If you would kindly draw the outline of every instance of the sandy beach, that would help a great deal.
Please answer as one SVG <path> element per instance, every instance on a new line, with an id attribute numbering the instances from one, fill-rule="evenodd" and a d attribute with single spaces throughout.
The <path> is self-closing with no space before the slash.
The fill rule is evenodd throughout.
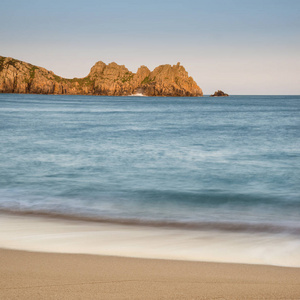
<path id="1" fill-rule="evenodd" d="M 298 256 L 290 249 L 287 260 L 281 255 L 276 258 L 275 248 L 269 247 L 269 253 L 260 251 L 259 244 L 264 242 L 264 238 L 254 239 L 243 235 L 237 236 L 226 235 L 219 241 L 218 233 L 213 231 L 204 234 L 197 231 L 166 228 L 158 228 L 66 220 L 51 218 L 1 214 L 0 223 L 0 299 L 176 299 L 300 299 L 300 269 L 297 264 Z M 294 267 L 266 265 L 272 256 L 279 262 L 294 263 Z M 223 258 L 235 263 L 219 262 Z M 258 255 L 254 261 L 254 253 Z M 261 264 L 254 264 L 257 260 Z"/>
<path id="2" fill-rule="evenodd" d="M 0 249 L 0 299 L 136 299 L 300 299 L 300 269 L 296 268 L 235 264 L 209 263 L 147 259 L 129 258 L 91 255 L 42 253 Z"/>
<path id="3" fill-rule="evenodd" d="M 218 233 L 213 231 L 206 234 L 191 230 L 180 230 L 168 228 L 158 228 L 66 220 L 51 218 L 1 214 L 0 227 L 0 293 L 0 299 L 206 299 L 300 299 L 300 269 L 297 265 L 298 255 L 292 259 L 293 253 L 290 248 L 289 258 L 284 259 L 282 255 L 277 258 L 270 244 L 270 253 L 258 251 L 260 243 L 264 243 L 264 238 L 250 239 L 250 236 L 226 235 L 219 241 Z M 295 263 L 295 267 L 279 266 L 270 266 L 263 263 L 271 260 L 272 256 L 283 263 Z M 210 262 L 225 258 L 234 263 Z M 253 262 L 260 262 L 259 266 Z"/>

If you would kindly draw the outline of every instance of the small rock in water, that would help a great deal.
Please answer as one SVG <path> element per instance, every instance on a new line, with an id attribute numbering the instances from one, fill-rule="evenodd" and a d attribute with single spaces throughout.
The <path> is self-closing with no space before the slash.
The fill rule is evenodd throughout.
<path id="1" fill-rule="evenodd" d="M 229 96 L 229 95 L 220 90 L 217 91 L 212 95 L 209 97 L 222 97 Z"/>

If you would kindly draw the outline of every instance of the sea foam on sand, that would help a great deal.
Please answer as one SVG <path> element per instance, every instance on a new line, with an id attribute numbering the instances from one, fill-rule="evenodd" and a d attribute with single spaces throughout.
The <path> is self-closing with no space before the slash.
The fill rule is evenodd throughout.
<path id="1" fill-rule="evenodd" d="M 224 262 L 271 265 L 294 267 L 300 267 L 300 241 L 288 235 L 276 234 L 226 233 L 227 232 L 174 229 L 175 228 L 122 225 L 92 222 L 74 221 L 52 218 L 21 216 L 2 214 L 0 220 L 0 248 L 14 249 L 43 252 L 70 253 L 92 254 L 133 257 L 214 262 Z"/>

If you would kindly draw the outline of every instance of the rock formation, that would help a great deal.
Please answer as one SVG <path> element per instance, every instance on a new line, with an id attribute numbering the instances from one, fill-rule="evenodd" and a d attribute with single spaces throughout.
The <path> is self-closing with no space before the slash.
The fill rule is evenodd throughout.
<path id="1" fill-rule="evenodd" d="M 209 97 L 222 97 L 229 96 L 229 95 L 220 90 L 217 91 L 212 95 Z"/>
<path id="2" fill-rule="evenodd" d="M 89 75 L 83 78 L 66 79 L 56 75 L 51 71 L 12 58 L 0 56 L 0 93 L 20 93 L 43 94 L 62 94 L 95 95 L 124 96 L 139 93 L 148 96 L 202 96 L 203 92 L 182 66 L 178 62 L 175 66 L 167 65 L 162 65 L 156 68 L 152 72 L 145 66 L 141 66 L 136 73 L 132 73 L 123 65 L 119 65 L 113 62 L 107 65 L 99 60 L 91 69 Z"/>

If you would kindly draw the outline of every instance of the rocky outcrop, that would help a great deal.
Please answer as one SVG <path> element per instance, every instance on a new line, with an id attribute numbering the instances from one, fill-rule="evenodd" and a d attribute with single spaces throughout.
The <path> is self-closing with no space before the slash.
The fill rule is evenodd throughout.
<path id="1" fill-rule="evenodd" d="M 217 91 L 212 95 L 209 97 L 225 97 L 229 96 L 229 95 L 220 90 Z"/>
<path id="2" fill-rule="evenodd" d="M 180 64 L 174 65 L 162 65 L 156 68 L 152 72 L 145 66 L 141 66 L 136 73 L 132 73 L 123 65 L 119 65 L 113 62 L 107 65 L 99 60 L 91 69 L 89 75 L 83 78 L 66 79 L 56 75 L 51 71 L 12 58 L 0 56 L 0 93 L 21 93 L 44 94 L 65 94 L 98 95 L 121 96 L 136 94 L 141 94 L 149 96 L 202 96 L 203 92 L 192 78 Z"/>

